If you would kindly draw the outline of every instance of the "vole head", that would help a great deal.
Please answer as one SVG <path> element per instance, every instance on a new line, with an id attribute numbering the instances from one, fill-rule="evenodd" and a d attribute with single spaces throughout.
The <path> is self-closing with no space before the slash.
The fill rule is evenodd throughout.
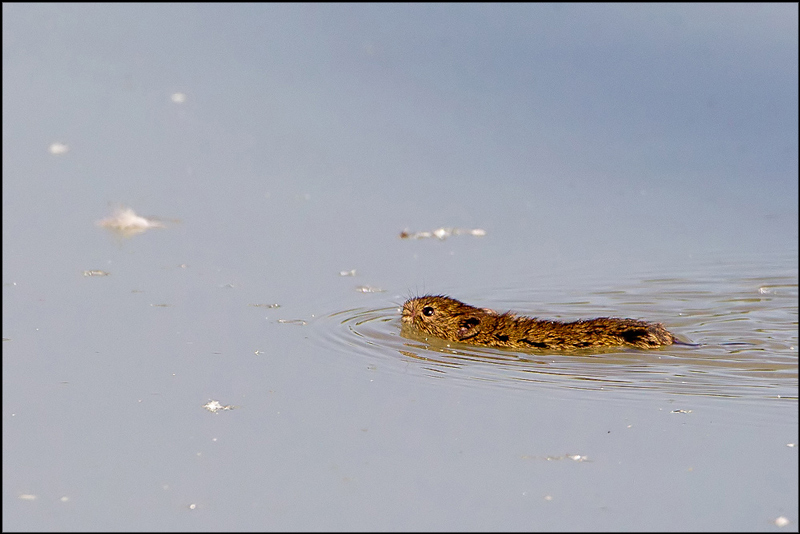
<path id="1" fill-rule="evenodd" d="M 479 333 L 482 320 L 489 314 L 485 311 L 471 306 L 449 297 L 439 295 L 437 296 L 425 296 L 410 299 L 403 304 L 402 322 L 430 335 L 453 341 L 460 341 L 469 339 Z"/>

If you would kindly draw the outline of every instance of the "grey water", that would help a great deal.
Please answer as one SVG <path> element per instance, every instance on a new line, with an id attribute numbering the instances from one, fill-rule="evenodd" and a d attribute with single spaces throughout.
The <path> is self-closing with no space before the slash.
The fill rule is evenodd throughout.
<path id="1" fill-rule="evenodd" d="M 346 5 L 3 5 L 3 530 L 797 530 L 798 520 L 798 74 L 797 5 Z M 445 293 L 471 304 L 551 319 L 621 316 L 661 322 L 688 344 L 648 351 L 519 352 L 428 340 L 401 332 L 399 309 L 406 297 Z M 124 205 L 156 227 L 125 233 L 101 224 Z M 444 229 L 481 230 L 419 239 L 406 236 Z"/>

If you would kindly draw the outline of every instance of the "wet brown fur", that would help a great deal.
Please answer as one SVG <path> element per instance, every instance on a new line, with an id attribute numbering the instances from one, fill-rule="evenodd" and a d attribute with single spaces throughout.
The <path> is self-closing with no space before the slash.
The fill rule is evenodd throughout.
<path id="1" fill-rule="evenodd" d="M 515 315 L 510 312 L 500 314 L 491 310 L 476 308 L 449 297 L 439 295 L 412 298 L 403 303 L 402 322 L 426 334 L 450 341 L 482 345 L 520 349 L 543 349 L 560 350 L 592 347 L 631 346 L 642 348 L 652 348 L 673 344 L 676 338 L 660 324 L 631 319 L 606 317 L 572 322 L 560 322 Z"/>

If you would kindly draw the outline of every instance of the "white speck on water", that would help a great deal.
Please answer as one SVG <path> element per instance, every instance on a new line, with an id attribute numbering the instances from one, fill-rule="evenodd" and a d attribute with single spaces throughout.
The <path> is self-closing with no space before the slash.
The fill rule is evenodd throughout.
<path id="1" fill-rule="evenodd" d="M 120 207 L 109 217 L 96 222 L 98 226 L 109 229 L 116 232 L 124 237 L 129 237 L 153 228 L 166 228 L 160 221 L 139 216 L 132 208 Z"/>
<path id="2" fill-rule="evenodd" d="M 441 227 L 432 231 L 412 232 L 405 230 L 400 233 L 400 237 L 404 239 L 420 239 L 434 237 L 440 240 L 443 240 L 454 235 L 462 235 L 485 236 L 487 232 L 483 229 L 468 229 L 448 227 Z"/>
<path id="3" fill-rule="evenodd" d="M 301 319 L 290 319 L 292 320 L 279 319 L 277 322 L 281 324 L 297 324 L 302 326 L 307 324 L 307 322 Z"/>
<path id="4" fill-rule="evenodd" d="M 449 229 L 444 228 L 440 228 L 433 231 L 433 235 L 437 238 L 440 239 L 444 239 L 450 235 L 451 235 L 452 231 Z"/>
<path id="5" fill-rule="evenodd" d="M 69 147 L 65 144 L 60 142 L 55 142 L 50 145 L 48 151 L 53 155 L 61 155 L 65 154 L 69 151 Z"/>
<path id="6" fill-rule="evenodd" d="M 219 401 L 215 400 L 211 400 L 206 404 L 202 406 L 202 407 L 213 413 L 218 413 L 216 412 L 223 411 L 232 410 L 238 407 L 231 405 L 222 405 Z"/>
<path id="7" fill-rule="evenodd" d="M 356 291 L 364 293 L 370 293 L 385 292 L 385 290 L 381 288 L 369 286 L 358 286 L 357 288 L 356 286 Z"/>
<path id="8" fill-rule="evenodd" d="M 787 526 L 790 522 L 787 517 L 781 516 L 774 520 L 774 524 L 779 527 L 783 527 Z"/>
<path id="9" fill-rule="evenodd" d="M 172 102 L 177 104 L 181 104 L 185 102 L 187 97 L 185 93 L 181 93 L 180 92 L 176 93 L 173 93 L 170 98 Z"/>
<path id="10" fill-rule="evenodd" d="M 575 455 L 568 454 L 560 456 L 549 456 L 544 458 L 545 460 L 550 461 L 556 461 L 560 460 L 569 459 L 578 462 L 582 462 L 589 461 L 588 457 L 584 455 Z"/>
<path id="11" fill-rule="evenodd" d="M 108 276 L 111 274 L 110 273 L 100 270 L 86 270 L 84 271 L 83 272 L 83 276 L 87 277 L 100 276 Z"/>

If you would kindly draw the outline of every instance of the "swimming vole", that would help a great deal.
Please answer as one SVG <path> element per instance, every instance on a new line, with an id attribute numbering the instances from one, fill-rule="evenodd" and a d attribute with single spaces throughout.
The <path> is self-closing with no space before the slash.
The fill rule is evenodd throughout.
<path id="1" fill-rule="evenodd" d="M 600 318 L 570 322 L 551 321 L 515 315 L 510 312 L 500 314 L 491 310 L 473 307 L 450 297 L 438 295 L 412 298 L 403 303 L 402 322 L 426 334 L 450 341 L 482 345 L 520 349 L 553 349 L 557 350 L 611 346 L 632 346 L 640 348 L 652 348 L 674 344 L 677 339 L 660 324 L 631 319 L 617 318 Z"/>

